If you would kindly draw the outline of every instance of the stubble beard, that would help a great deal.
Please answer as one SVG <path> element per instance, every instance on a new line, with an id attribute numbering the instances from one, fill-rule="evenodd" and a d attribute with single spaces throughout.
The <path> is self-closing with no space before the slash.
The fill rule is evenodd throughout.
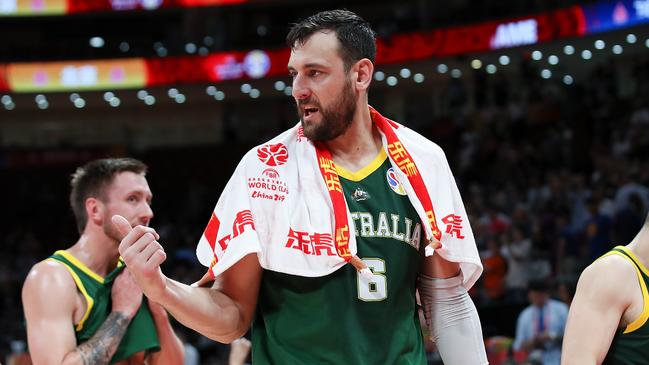
<path id="1" fill-rule="evenodd" d="M 317 100 L 308 99 L 303 101 L 298 102 L 298 112 L 304 132 L 305 136 L 312 141 L 330 141 L 344 134 L 352 123 L 357 103 L 355 94 L 351 84 L 351 80 L 347 79 L 337 99 L 335 99 L 329 107 L 323 108 Z M 304 104 L 315 104 L 321 114 L 321 121 L 318 123 L 313 122 L 309 123 L 304 123 L 304 114 L 300 105 Z"/>

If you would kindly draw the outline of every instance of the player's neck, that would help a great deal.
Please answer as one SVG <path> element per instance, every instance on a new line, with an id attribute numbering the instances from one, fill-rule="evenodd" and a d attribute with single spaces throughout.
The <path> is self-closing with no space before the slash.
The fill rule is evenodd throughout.
<path id="1" fill-rule="evenodd" d="M 627 247 L 637 255 L 642 261 L 646 267 L 649 263 L 649 225 L 645 224 L 638 234 L 635 237 Z"/>
<path id="2" fill-rule="evenodd" d="M 119 253 L 117 249 L 117 245 L 114 240 L 104 234 L 86 230 L 75 244 L 68 249 L 69 252 L 94 272 L 101 276 L 105 276 L 115 268 L 119 257 Z"/>
<path id="3" fill-rule="evenodd" d="M 362 106 L 356 109 L 353 122 L 344 134 L 331 141 L 326 142 L 327 147 L 331 153 L 335 163 L 344 168 L 351 171 L 357 171 L 361 169 L 371 162 L 372 162 L 382 147 L 380 134 L 374 126 L 366 103 L 358 103 Z"/>

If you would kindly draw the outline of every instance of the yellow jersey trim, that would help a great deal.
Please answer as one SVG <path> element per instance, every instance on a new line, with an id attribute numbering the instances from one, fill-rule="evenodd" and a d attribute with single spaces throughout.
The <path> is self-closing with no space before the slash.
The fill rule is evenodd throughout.
<path id="1" fill-rule="evenodd" d="M 632 257 L 635 262 L 640 269 L 645 275 L 649 276 L 649 270 L 642 262 L 633 251 L 624 246 L 616 246 L 615 248 L 619 249 L 623 251 L 631 257 Z"/>
<path id="2" fill-rule="evenodd" d="M 103 285 L 105 281 L 103 277 L 93 271 L 75 257 L 68 252 L 64 250 L 59 250 L 54 253 L 60 255 L 64 257 L 78 268 Z"/>
<path id="3" fill-rule="evenodd" d="M 639 317 L 627 325 L 623 333 L 626 334 L 633 332 L 640 328 L 646 323 L 649 318 L 649 292 L 639 267 L 644 271 L 646 268 L 629 249 L 623 246 L 617 246 L 614 248 L 620 249 L 630 256 L 626 256 L 618 251 L 611 251 L 601 257 L 603 258 L 612 255 L 617 255 L 623 257 L 632 263 L 635 269 L 641 289 L 643 301 L 643 309 Z"/>
<path id="4" fill-rule="evenodd" d="M 74 270 L 68 265 L 64 262 L 57 260 L 53 258 L 49 258 L 45 260 L 59 263 L 63 265 L 67 269 L 71 275 L 77 286 L 86 300 L 87 304 L 87 308 L 82 318 L 75 328 L 76 332 L 80 332 L 82 330 L 85 323 L 94 305 L 94 301 L 92 297 L 88 294 L 81 280 Z"/>
<path id="5" fill-rule="evenodd" d="M 364 179 L 379 168 L 387 158 L 387 154 L 382 147 L 380 151 L 373 161 L 363 168 L 356 172 L 352 172 L 340 166 L 336 165 L 336 168 L 338 175 L 348 180 L 357 182 Z"/>

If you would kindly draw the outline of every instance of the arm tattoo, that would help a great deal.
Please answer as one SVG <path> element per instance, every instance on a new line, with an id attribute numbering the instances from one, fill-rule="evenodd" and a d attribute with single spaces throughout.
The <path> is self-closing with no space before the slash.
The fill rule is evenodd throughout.
<path id="1" fill-rule="evenodd" d="M 108 364 L 116 351 L 123 337 L 131 320 L 125 315 L 119 312 L 112 312 L 93 336 L 86 342 L 76 348 L 82 360 L 84 365 L 104 365 Z"/>

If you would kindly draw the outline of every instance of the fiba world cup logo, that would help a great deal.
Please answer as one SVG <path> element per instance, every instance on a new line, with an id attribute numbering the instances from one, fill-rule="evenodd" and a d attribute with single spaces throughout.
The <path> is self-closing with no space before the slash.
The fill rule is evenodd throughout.
<path id="1" fill-rule="evenodd" d="M 386 176 L 388 184 L 392 190 L 396 193 L 400 195 L 406 195 L 406 192 L 403 186 L 398 179 L 393 167 L 390 167 L 386 173 Z"/>
<path id="2" fill-rule="evenodd" d="M 260 161 L 269 166 L 278 166 L 282 165 L 286 163 L 288 159 L 288 151 L 285 145 L 279 143 L 277 144 L 269 144 L 261 146 L 257 151 L 257 155 Z"/>

